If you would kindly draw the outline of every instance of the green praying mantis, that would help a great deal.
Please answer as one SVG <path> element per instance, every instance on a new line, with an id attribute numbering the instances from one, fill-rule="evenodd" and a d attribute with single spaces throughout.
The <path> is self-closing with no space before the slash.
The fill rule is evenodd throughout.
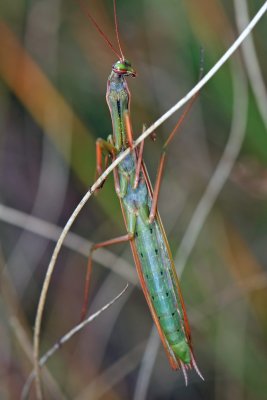
<path id="1" fill-rule="evenodd" d="M 92 245 L 90 252 L 86 277 L 84 300 L 82 320 L 85 316 L 87 306 L 90 280 L 92 268 L 92 253 L 100 248 L 124 242 L 129 242 L 142 289 L 152 316 L 171 366 L 174 370 L 181 369 L 187 385 L 188 379 L 186 371 L 193 368 L 202 379 L 205 380 L 198 368 L 194 357 L 189 323 L 169 244 L 157 209 L 158 199 L 166 155 L 166 150 L 190 108 L 195 98 L 192 99 L 165 143 L 159 164 L 154 192 L 143 159 L 144 140 L 137 149 L 133 149 L 133 135 L 130 118 L 130 94 L 126 78 L 136 76 L 136 72 L 129 61 L 124 57 L 119 38 L 116 11 L 116 1 L 113 0 L 116 35 L 119 49 L 118 53 L 89 12 L 86 13 L 104 40 L 116 55 L 118 59 L 112 67 L 112 70 L 107 82 L 107 89 L 106 98 L 112 121 L 113 133 L 106 140 L 99 138 L 96 143 L 96 160 L 97 174 L 101 175 L 103 171 L 103 159 L 106 166 L 110 158 L 113 162 L 128 146 L 133 151 L 113 170 L 115 189 L 119 199 L 127 233 L 122 236 Z"/>
<path id="2" fill-rule="evenodd" d="M 42 320 L 47 293 L 58 255 L 65 238 L 77 216 L 90 197 L 103 183 L 110 172 L 114 170 L 115 185 L 120 201 L 127 232 L 124 236 L 94 245 L 90 250 L 85 288 L 84 316 L 86 308 L 92 264 L 92 254 L 96 249 L 129 240 L 143 291 L 171 366 L 175 369 L 182 369 L 187 384 L 187 370 L 192 368 L 203 378 L 196 364 L 193 352 L 190 329 L 178 280 L 167 239 L 157 209 L 157 203 L 167 147 L 170 143 L 200 90 L 215 74 L 232 55 L 254 28 L 267 11 L 267 0 L 259 9 L 246 27 L 216 63 L 193 88 L 150 127 L 134 142 L 132 132 L 129 115 L 129 103 L 130 95 L 125 77 L 135 76 L 135 71 L 123 55 L 118 37 L 118 26 L 115 13 L 115 25 L 120 54 L 115 49 L 89 13 L 88 15 L 106 42 L 117 56 L 118 60 L 113 66 L 108 82 L 107 98 L 111 113 L 113 128 L 113 135 L 109 137 L 107 141 L 101 139 L 97 141 L 97 171 L 101 173 L 104 153 L 107 168 L 82 198 L 65 225 L 58 239 L 49 263 L 39 300 L 35 321 L 33 343 L 34 370 L 27 380 L 23 394 L 27 396 L 31 383 L 35 377 L 36 398 L 43 399 L 42 393 L 40 369 L 51 355 L 59 348 L 63 341 L 62 339 L 40 359 L 40 337 Z M 169 136 L 164 146 L 156 181 L 154 193 L 142 157 L 144 144 L 142 141 L 184 104 L 191 99 L 175 127 Z M 83 328 L 84 324 L 79 324 L 71 331 L 71 335 Z M 112 160 L 111 165 L 107 166 L 109 155 Z M 64 337 L 64 342 L 71 336 L 67 333 Z M 114 10 L 117 3 L 113 0 Z M 112 301 L 114 302 L 124 291 Z"/>

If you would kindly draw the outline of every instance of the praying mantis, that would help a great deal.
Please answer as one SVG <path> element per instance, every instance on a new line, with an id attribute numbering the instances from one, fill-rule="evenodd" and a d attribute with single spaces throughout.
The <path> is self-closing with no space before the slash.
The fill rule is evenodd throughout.
<path id="1" fill-rule="evenodd" d="M 110 154 L 113 161 L 85 194 L 69 218 L 59 237 L 50 260 L 40 296 L 35 321 L 33 342 L 34 362 L 34 370 L 32 376 L 35 380 L 37 398 L 42 399 L 42 393 L 40 371 L 42 364 L 39 358 L 41 325 L 47 293 L 58 255 L 64 240 L 78 214 L 96 189 L 100 187 L 110 172 L 130 154 L 133 168 L 119 168 L 114 172 L 118 179 L 120 190 L 121 186 L 120 178 L 127 181 L 127 190 L 125 196 L 119 196 L 126 225 L 128 228 L 127 219 L 131 211 L 127 212 L 127 193 L 134 194 L 137 189 L 142 188 L 147 192 L 146 201 L 148 220 L 143 221 L 140 211 L 142 203 L 131 212 L 137 217 L 129 219 L 135 222 L 134 230 L 135 236 L 129 233 L 127 239 L 131 245 L 142 287 L 153 318 L 157 327 L 169 360 L 173 369 L 182 368 L 187 383 L 186 370 L 192 368 L 201 376 L 194 359 L 189 325 L 170 250 L 157 209 L 157 198 L 159 189 L 164 163 L 166 147 L 170 142 L 192 104 L 192 101 L 202 87 L 208 82 L 233 54 L 258 23 L 267 10 L 267 1 L 260 8 L 245 28 L 227 50 L 199 82 L 181 99 L 162 116 L 134 142 L 129 141 L 132 137 L 129 116 L 129 91 L 126 89 L 126 107 L 124 115 L 121 119 L 121 107 L 119 114 L 120 128 L 125 129 L 120 131 L 121 138 L 125 138 L 125 131 L 127 135 L 125 152 L 117 150 L 115 141 L 116 137 L 114 131 L 106 146 L 104 142 L 99 141 L 97 147 L 99 154 L 98 161 L 103 153 Z M 188 351 L 179 354 L 169 337 L 168 327 L 164 326 L 157 312 L 161 312 L 152 298 L 154 289 L 150 284 L 146 285 L 146 267 L 152 265 L 149 261 L 145 266 L 141 254 L 142 248 L 138 248 L 138 225 L 143 224 L 147 235 L 151 227 L 153 236 L 160 245 L 160 257 L 166 256 L 166 259 L 162 260 L 163 274 L 154 271 L 150 275 L 154 282 L 154 287 L 159 286 L 161 275 L 173 295 L 168 295 L 162 305 L 175 304 L 178 317 L 177 331 L 180 335 L 180 341 L 185 343 L 185 347 Z M 154 195 L 152 189 L 144 163 L 141 156 L 143 144 L 138 151 L 133 151 L 142 141 L 183 105 L 187 102 L 192 99 L 164 146 Z M 120 61 L 114 64 L 111 76 L 116 73 L 118 80 L 122 82 L 124 88 L 128 89 L 125 79 L 125 75 L 133 76 L 134 70 L 130 71 L 131 65 L 125 65 L 125 60 L 122 53 L 118 54 L 111 45 Z M 92 253 L 98 248 L 122 241 L 118 238 L 92 246 L 88 264 L 86 287 L 88 292 L 92 261 Z M 109 42 L 99 27 L 95 25 L 108 44 Z M 155 214 L 150 218 L 150 213 L 154 204 Z M 146 255 L 152 255 L 151 249 L 146 248 Z M 102 171 L 102 161 L 96 164 Z M 185 355 L 189 355 L 189 360 L 183 361 L 186 359 Z M 172 298 L 175 303 L 168 302 Z M 136 175 L 138 184 L 135 184 Z M 134 184 L 131 182 L 134 176 Z M 114 109 L 110 115 L 114 114 Z"/>
<path id="2" fill-rule="evenodd" d="M 89 256 L 86 276 L 82 314 L 84 320 L 87 308 L 90 281 L 92 269 L 92 255 L 97 249 L 124 242 L 129 242 L 142 289 L 149 308 L 170 364 L 173 370 L 181 369 L 187 386 L 188 381 L 187 370 L 193 368 L 204 381 L 203 376 L 199 370 L 194 357 L 189 323 L 168 240 L 157 208 L 160 189 L 166 156 L 166 150 L 195 100 L 196 96 L 192 99 L 165 143 L 163 149 L 159 164 L 154 191 L 153 190 L 143 158 L 144 141 L 142 141 L 138 149 L 133 148 L 134 141 L 130 117 L 130 93 L 126 78 L 135 77 L 136 73 L 130 61 L 125 58 L 120 43 L 116 11 L 116 1 L 113 0 L 115 27 L 119 51 L 118 53 L 90 13 L 86 12 L 89 18 L 118 59 L 113 65 L 107 84 L 106 100 L 109 108 L 112 122 L 113 132 L 106 140 L 99 138 L 96 142 L 96 164 L 97 174 L 101 175 L 104 169 L 103 159 L 106 167 L 110 159 L 114 161 L 128 146 L 133 151 L 113 170 L 115 190 L 120 202 L 123 217 L 127 231 L 125 235 L 95 244 L 91 247 Z"/>

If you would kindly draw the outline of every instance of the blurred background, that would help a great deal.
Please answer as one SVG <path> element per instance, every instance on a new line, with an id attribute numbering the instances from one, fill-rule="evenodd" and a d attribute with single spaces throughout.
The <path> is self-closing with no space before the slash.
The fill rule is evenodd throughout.
<path id="1" fill-rule="evenodd" d="M 207 399 L 266 399 L 267 377 L 267 274 L 267 98 L 266 94 L 267 50 L 267 16 L 264 16 L 244 45 L 204 88 L 169 150 L 159 207 L 178 271 L 191 325 L 196 361 L 205 378 L 203 383 L 193 370 L 189 375 L 189 386 L 185 387 L 182 373 L 172 371 L 154 329 L 151 317 L 139 286 L 129 245 L 118 245 L 96 253 L 90 293 L 90 313 L 95 312 L 119 293 L 128 281 L 129 289 L 116 303 L 58 351 L 48 363 L 43 379 L 47 399 L 186 399 L 190 400 Z M 32 368 L 32 334 L 37 305 L 46 270 L 60 231 L 95 177 L 95 141 L 97 137 L 106 138 L 111 132 L 111 121 L 105 100 L 106 82 L 112 65 L 116 60 L 77 2 L 70 0 L 14 0 L 0 4 L 0 228 L 1 236 L 0 259 L 0 399 L 17 399 Z M 201 67 L 201 48 L 204 49 L 204 73 L 210 69 L 261 6 L 264 1 L 180 0 L 137 0 L 133 2 L 117 0 L 117 14 L 124 53 L 138 72 L 137 78 L 128 80 L 131 93 L 131 114 L 136 137 L 141 133 L 143 122 L 148 126 L 188 91 L 198 80 Z M 41 350 L 42 354 L 79 321 L 83 298 L 83 287 L 90 243 L 102 241 L 126 233 L 111 175 L 100 193 L 90 200 L 78 217 L 59 255 L 48 294 L 41 334 Z M 162 144 L 180 116 L 176 114 L 157 131 L 157 142 L 146 139 L 144 156 L 151 178 L 154 183 Z M 112 0 L 86 0 L 85 4 L 116 47 Z M 29 398 L 35 399 L 32 388 Z"/>

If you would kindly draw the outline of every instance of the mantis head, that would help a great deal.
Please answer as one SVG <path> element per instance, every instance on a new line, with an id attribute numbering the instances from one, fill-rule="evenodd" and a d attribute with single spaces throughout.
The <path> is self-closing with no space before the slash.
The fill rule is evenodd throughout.
<path id="1" fill-rule="evenodd" d="M 112 67 L 113 72 L 114 72 L 119 75 L 129 76 L 134 77 L 136 76 L 136 71 L 132 68 L 131 64 L 128 60 L 124 59 L 116 62 Z"/>

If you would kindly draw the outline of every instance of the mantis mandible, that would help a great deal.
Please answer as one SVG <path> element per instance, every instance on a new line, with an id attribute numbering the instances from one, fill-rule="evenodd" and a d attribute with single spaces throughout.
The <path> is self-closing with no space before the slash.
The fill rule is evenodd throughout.
<path id="1" fill-rule="evenodd" d="M 155 324 L 157 328 L 164 348 L 171 366 L 174 370 L 182 369 L 186 385 L 188 381 L 187 370 L 193 368 L 202 379 L 204 379 L 198 368 L 194 357 L 189 324 L 184 303 L 170 248 L 157 208 L 159 192 L 162 178 L 167 148 L 191 107 L 195 97 L 190 102 L 165 143 L 160 160 L 154 191 L 151 184 L 143 159 L 144 140 L 136 151 L 133 147 L 133 135 L 130 118 L 130 92 L 127 84 L 126 77 L 135 77 L 136 73 L 129 61 L 124 57 L 119 38 L 116 11 L 116 1 L 113 0 L 116 35 L 119 51 L 118 53 L 89 12 L 86 13 L 102 37 L 118 58 L 113 67 L 107 82 L 106 100 L 109 108 L 112 122 L 113 132 L 106 140 L 99 138 L 96 142 L 96 160 L 97 174 L 101 175 L 103 171 L 103 158 L 106 166 L 109 158 L 113 160 L 128 147 L 133 149 L 129 155 L 114 169 L 114 179 L 115 189 L 119 199 L 127 232 L 125 235 L 95 244 L 91 247 L 88 263 L 85 286 L 84 303 L 82 313 L 82 320 L 86 315 L 90 280 L 92 268 L 92 253 L 100 248 L 124 242 L 129 242 L 142 289 Z"/>

